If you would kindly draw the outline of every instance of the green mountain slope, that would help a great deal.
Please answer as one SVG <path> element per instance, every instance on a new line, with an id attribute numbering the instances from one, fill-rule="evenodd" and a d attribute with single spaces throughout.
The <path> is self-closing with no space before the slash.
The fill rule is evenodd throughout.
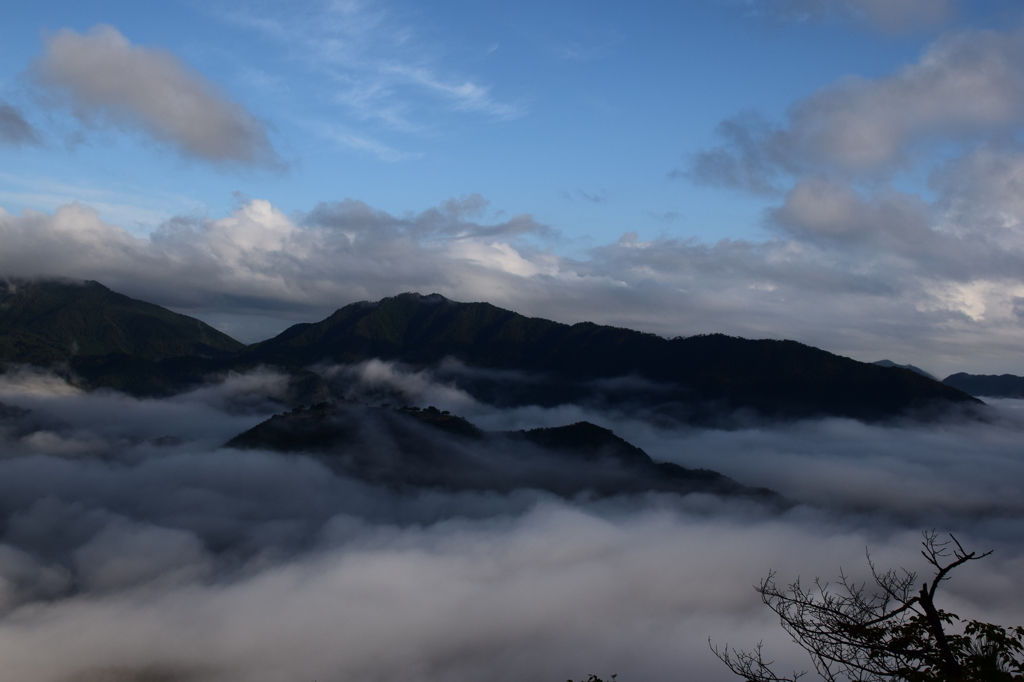
<path id="1" fill-rule="evenodd" d="M 873 419 L 940 404 L 980 402 L 961 391 L 900 367 L 883 367 L 855 361 L 792 341 L 748 340 L 718 334 L 674 339 L 590 323 L 571 325 L 521 315 L 486 303 L 456 303 L 438 295 L 409 294 L 346 306 L 319 323 L 296 325 L 271 340 L 247 347 L 197 320 L 114 292 L 96 282 L 0 282 L 0 363 L 65 364 L 85 387 L 109 387 L 139 395 L 161 395 L 183 390 L 215 374 L 267 364 L 294 371 L 302 395 L 326 397 L 329 389 L 318 376 L 302 369 L 324 360 L 348 364 L 376 358 L 435 368 L 448 357 L 461 361 L 447 378 L 479 399 L 496 405 L 581 403 L 617 404 L 661 413 L 676 420 L 709 423 L 744 409 L 769 417 L 836 415 Z"/>
<path id="2" fill-rule="evenodd" d="M 1019 398 L 1024 398 L 1024 377 L 1009 374 L 997 375 L 973 375 L 965 373 L 956 373 L 944 379 L 943 383 L 975 396 Z"/>
<path id="3" fill-rule="evenodd" d="M 115 354 L 130 356 L 136 360 L 153 362 L 182 356 L 223 357 L 243 350 L 245 345 L 193 318 L 116 293 L 96 282 L 50 281 L 0 281 L 0 362 L 27 363 L 45 366 L 77 359 Z"/>
<path id="4" fill-rule="evenodd" d="M 673 402 L 714 404 L 726 409 L 751 408 L 763 414 L 796 416 L 822 414 L 877 418 L 936 403 L 977 403 L 976 398 L 907 369 L 862 363 L 793 341 L 750 340 L 718 334 L 668 340 L 655 335 L 590 323 L 570 325 L 520 315 L 485 303 L 456 303 L 438 295 L 403 294 L 376 302 L 347 305 L 320 323 L 296 325 L 274 338 L 251 347 L 243 356 L 249 361 L 288 366 L 304 366 L 326 359 L 345 364 L 378 357 L 423 366 L 435 365 L 446 358 L 454 358 L 471 367 L 543 374 L 552 380 L 536 382 L 516 402 L 563 400 L 590 390 L 604 380 L 631 375 L 662 386 Z"/>
<path id="5" fill-rule="evenodd" d="M 462 418 L 432 409 L 420 410 L 412 408 L 388 409 L 353 403 L 325 403 L 275 416 L 230 440 L 225 447 L 244 449 L 262 449 L 311 454 L 339 473 L 375 484 L 402 490 L 417 490 L 428 487 L 456 490 L 493 490 L 503 492 L 532 487 L 570 498 L 586 491 L 602 496 L 655 492 L 686 494 L 697 492 L 752 498 L 776 507 L 789 506 L 783 498 L 770 490 L 745 486 L 719 473 L 704 469 L 688 469 L 668 462 L 655 463 L 647 454 L 610 431 L 585 421 L 559 427 L 507 432 L 484 432 Z"/>

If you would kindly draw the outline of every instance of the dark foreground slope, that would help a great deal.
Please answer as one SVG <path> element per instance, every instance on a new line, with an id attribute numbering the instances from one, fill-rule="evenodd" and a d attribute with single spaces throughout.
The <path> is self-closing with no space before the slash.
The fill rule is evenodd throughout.
<path id="1" fill-rule="evenodd" d="M 199 380 L 211 370 L 229 366 L 245 345 L 198 320 L 115 292 L 94 281 L 15 281 L 0 281 L 0 364 L 30 364 L 45 367 L 59 366 L 70 369 L 75 377 L 90 387 L 107 386 L 139 395 L 168 393 Z"/>
<path id="2" fill-rule="evenodd" d="M 409 491 L 427 488 L 454 490 L 488 490 L 506 492 L 521 488 L 541 489 L 567 497 L 586 492 L 602 496 L 656 491 L 684 494 L 697 492 L 742 496 L 781 506 L 785 500 L 767 489 L 746 487 L 718 473 L 704 469 L 695 470 L 668 463 L 654 463 L 647 454 L 606 429 L 584 422 L 562 427 L 498 433 L 483 432 L 465 420 L 436 410 L 375 408 L 360 404 L 324 404 L 275 416 L 232 439 L 226 446 L 243 449 L 262 449 L 313 454 L 337 472 L 374 484 Z"/>
<path id="3" fill-rule="evenodd" d="M 507 376 L 490 381 L 466 373 L 463 387 L 478 397 L 497 403 L 552 403 L 573 401 L 608 387 L 610 380 L 629 376 L 647 383 L 622 399 L 633 400 L 641 393 L 665 403 L 687 406 L 696 415 L 710 404 L 717 410 L 751 409 L 767 416 L 841 415 L 862 418 L 880 418 L 937 404 L 978 402 L 965 393 L 906 369 L 862 363 L 793 341 L 751 340 L 721 335 L 708 335 L 668 340 L 655 335 L 590 323 L 570 325 L 520 315 L 485 303 L 456 303 L 438 295 L 405 294 L 372 303 L 357 303 L 344 307 L 320 323 L 296 325 L 276 337 L 251 347 L 244 355 L 250 362 L 299 367 L 326 360 L 347 364 L 375 358 L 399 361 L 417 366 L 433 366 L 450 357 L 472 368 L 515 372 L 530 375 L 530 381 L 517 383 Z"/>
<path id="4" fill-rule="evenodd" d="M 965 373 L 957 373 L 943 380 L 944 384 L 958 389 L 973 396 L 1019 398 L 1024 398 L 1024 377 L 1009 374 L 997 375 L 973 375 Z"/>
<path id="5" fill-rule="evenodd" d="M 79 282 L 52 281 L 0 281 L 0 362 L 29 363 L 44 366 L 82 356 L 127 355 L 150 361 L 183 356 L 223 357 L 242 351 L 244 345 L 199 320 L 114 292 L 95 281 Z"/>

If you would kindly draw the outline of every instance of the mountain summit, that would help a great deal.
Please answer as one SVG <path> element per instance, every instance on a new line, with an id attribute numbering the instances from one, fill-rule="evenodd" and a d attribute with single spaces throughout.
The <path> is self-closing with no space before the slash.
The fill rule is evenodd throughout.
<path id="1" fill-rule="evenodd" d="M 461 387 L 480 397 L 508 403 L 556 403 L 590 395 L 620 401 L 651 400 L 687 411 L 749 409 L 766 416 L 802 417 L 824 414 L 874 419 L 937 403 L 977 403 L 973 397 L 909 370 L 859 362 L 793 341 L 751 340 L 717 334 L 670 339 L 642 332 L 585 322 L 571 325 L 525 316 L 485 303 L 458 303 L 439 296 L 408 293 L 382 300 L 350 304 L 319 323 L 295 325 L 273 339 L 251 346 L 243 355 L 247 361 L 300 368 L 325 360 L 345 364 L 380 358 L 428 368 L 451 358 L 469 369 L 515 372 L 529 377 L 525 383 L 507 375 L 498 380 L 467 371 L 459 378 Z"/>
<path id="2" fill-rule="evenodd" d="M 332 394 L 324 379 L 308 369 L 321 362 L 351 364 L 377 359 L 430 369 L 438 380 L 453 384 L 481 401 L 499 406 L 581 404 L 622 408 L 691 423 L 714 423 L 726 415 L 746 414 L 772 418 L 796 418 L 826 415 L 878 419 L 939 405 L 981 403 L 962 391 L 903 368 L 862 363 L 793 341 L 751 340 L 717 334 L 668 339 L 652 334 L 586 322 L 571 325 L 521 315 L 486 303 L 458 303 L 436 294 L 425 296 L 412 293 L 345 306 L 320 322 L 295 325 L 274 338 L 248 347 L 196 319 L 113 292 L 97 282 L 0 282 L 0 363 L 69 367 L 76 381 L 90 387 L 106 386 L 138 395 L 170 394 L 231 370 L 244 371 L 260 365 L 282 368 L 298 378 L 299 393 L 324 399 Z"/>
<path id="3" fill-rule="evenodd" d="M 775 507 L 789 506 L 783 498 L 770 490 L 745 486 L 719 473 L 704 469 L 688 469 L 669 462 L 655 462 L 643 451 L 607 429 L 585 421 L 559 427 L 507 432 L 484 432 L 463 419 L 429 407 L 426 411 L 407 407 L 393 409 L 349 403 L 325 403 L 275 416 L 228 441 L 226 448 L 261 449 L 312 455 L 342 475 L 399 490 L 441 489 L 510 491 L 525 488 L 541 489 L 567 498 L 586 492 L 600 496 L 656 492 L 685 494 L 697 492 L 750 498 Z"/>

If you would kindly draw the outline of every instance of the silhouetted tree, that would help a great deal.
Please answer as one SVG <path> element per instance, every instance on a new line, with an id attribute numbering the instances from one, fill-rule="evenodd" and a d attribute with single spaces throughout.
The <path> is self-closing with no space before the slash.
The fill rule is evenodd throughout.
<path id="1" fill-rule="evenodd" d="M 782 589 L 776 585 L 773 572 L 756 588 L 764 603 L 778 615 L 782 626 L 810 655 L 816 672 L 823 680 L 865 682 L 896 680 L 911 682 L 936 681 L 1005 682 L 1024 681 L 1024 629 L 964 620 L 935 606 L 936 593 L 953 569 L 992 553 L 967 552 L 953 536 L 941 542 L 935 532 L 925 532 L 922 553 L 936 573 L 918 587 L 917 575 L 904 569 L 879 573 L 868 556 L 875 587 L 869 590 L 866 583 L 857 584 L 842 573 L 835 589 L 817 579 L 809 589 L 798 580 Z M 771 670 L 772 662 L 764 660 L 760 643 L 752 652 L 712 646 L 713 652 L 735 673 L 749 682 L 793 682 L 807 673 L 781 677 Z"/>

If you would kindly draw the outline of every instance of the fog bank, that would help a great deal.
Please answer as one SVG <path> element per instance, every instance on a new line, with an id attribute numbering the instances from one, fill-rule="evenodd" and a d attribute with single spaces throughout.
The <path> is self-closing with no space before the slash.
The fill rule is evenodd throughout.
<path id="1" fill-rule="evenodd" d="M 810 576 L 866 575 L 865 546 L 878 565 L 922 569 L 917 549 L 923 527 L 952 532 L 969 548 L 997 550 L 993 556 L 959 570 L 945 586 L 942 606 L 964 616 L 1017 624 L 1023 611 L 1024 521 L 1020 492 L 1024 464 L 1015 450 L 1024 422 L 1015 402 L 993 404 L 989 422 L 872 425 L 830 420 L 720 431 L 665 428 L 626 414 L 578 408 L 496 410 L 427 375 L 382 364 L 347 369 L 355 393 L 388 390 L 418 404 L 456 409 L 487 430 L 558 425 L 584 418 L 603 424 L 658 459 L 719 470 L 746 484 L 772 486 L 799 504 L 785 513 L 710 495 L 658 495 L 566 500 L 540 492 L 400 494 L 340 477 L 309 456 L 222 448 L 227 439 L 285 408 L 286 380 L 269 370 L 240 375 L 169 400 L 137 400 L 113 393 L 82 394 L 52 376 L 31 372 L 0 376 L 0 514 L 0 659 L 11 678 L 24 682 L 141 682 L 145 680 L 480 680 L 562 679 L 617 673 L 623 682 L 687 679 L 728 680 L 732 676 L 709 652 L 706 640 L 748 648 L 762 640 L 781 670 L 807 667 L 751 588 L 773 568 L 781 581 Z"/>

